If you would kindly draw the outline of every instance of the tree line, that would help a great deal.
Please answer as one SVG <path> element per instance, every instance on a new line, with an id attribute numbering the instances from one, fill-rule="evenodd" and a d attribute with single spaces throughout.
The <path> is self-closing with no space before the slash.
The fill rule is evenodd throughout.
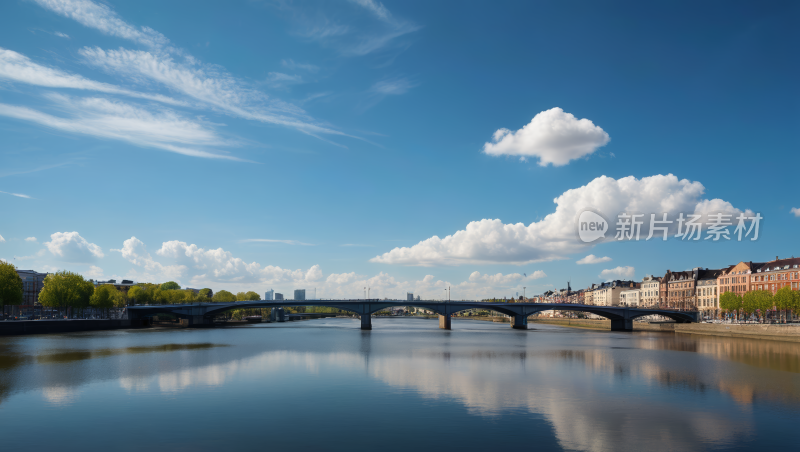
<path id="1" fill-rule="evenodd" d="M 738 321 L 742 317 L 746 319 L 756 315 L 759 320 L 765 322 L 770 312 L 778 312 L 785 320 L 789 314 L 796 315 L 800 310 L 800 291 L 794 290 L 788 287 L 783 287 L 774 294 L 767 290 L 760 290 L 748 291 L 742 295 L 732 292 L 726 292 L 720 295 L 719 305 L 721 310 L 725 311 Z"/>
<path id="2" fill-rule="evenodd" d="M 209 287 L 196 291 L 182 288 L 178 283 L 171 281 L 161 284 L 141 283 L 131 287 L 127 292 L 121 291 L 111 284 L 95 285 L 94 281 L 85 279 L 82 275 L 67 271 L 60 271 L 46 275 L 44 284 L 38 296 L 39 302 L 42 306 L 57 309 L 67 315 L 83 312 L 90 308 L 102 310 L 107 313 L 110 308 L 122 308 L 130 304 L 180 304 L 202 302 L 256 301 L 261 299 L 260 295 L 253 291 L 233 293 L 225 290 L 213 293 Z M 23 283 L 14 265 L 0 260 L 0 316 L 5 316 L 6 306 L 20 305 L 24 302 Z"/>

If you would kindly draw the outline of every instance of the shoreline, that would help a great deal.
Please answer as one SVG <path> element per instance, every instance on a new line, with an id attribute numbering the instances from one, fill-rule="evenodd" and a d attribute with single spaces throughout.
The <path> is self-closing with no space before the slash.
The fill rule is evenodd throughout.
<path id="1" fill-rule="evenodd" d="M 633 322 L 634 331 L 662 332 L 669 333 L 692 334 L 722 337 L 732 337 L 750 339 L 757 339 L 787 342 L 800 342 L 800 325 L 770 324 L 727 324 L 693 323 L 682 324 L 674 323 L 667 323 L 653 324 L 641 322 Z M 601 330 L 610 330 L 610 320 L 572 319 L 529 319 L 529 324 L 539 323 L 574 328 Z"/>

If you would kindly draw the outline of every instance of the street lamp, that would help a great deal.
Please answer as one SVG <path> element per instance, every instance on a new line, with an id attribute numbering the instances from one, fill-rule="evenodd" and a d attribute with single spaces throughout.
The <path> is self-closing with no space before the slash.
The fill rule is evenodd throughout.
<path id="1" fill-rule="evenodd" d="M 526 288 L 527 287 L 523 287 L 523 302 L 527 301 L 526 300 L 525 292 Z"/>

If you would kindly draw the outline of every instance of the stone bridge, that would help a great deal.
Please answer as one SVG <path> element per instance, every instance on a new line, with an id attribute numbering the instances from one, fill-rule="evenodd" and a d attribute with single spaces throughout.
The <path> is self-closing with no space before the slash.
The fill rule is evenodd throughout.
<path id="1" fill-rule="evenodd" d="M 698 313 L 694 312 L 626 307 L 549 303 L 494 303 L 470 301 L 431 301 L 378 300 L 311 300 L 297 301 L 293 300 L 232 302 L 228 303 L 199 303 L 182 305 L 128 306 L 128 317 L 133 320 L 146 318 L 161 314 L 172 314 L 180 318 L 188 319 L 190 326 L 212 325 L 214 317 L 229 310 L 240 309 L 315 306 L 329 307 L 351 312 L 361 316 L 361 330 L 372 330 L 371 314 L 390 307 L 406 306 L 424 309 L 439 314 L 439 328 L 451 329 L 451 316 L 458 312 L 471 309 L 492 310 L 510 317 L 511 327 L 517 329 L 527 329 L 527 319 L 530 315 L 549 310 L 585 312 L 594 314 L 610 319 L 612 331 L 632 331 L 634 318 L 651 315 L 661 315 L 672 319 L 679 323 L 690 323 L 698 321 Z"/>

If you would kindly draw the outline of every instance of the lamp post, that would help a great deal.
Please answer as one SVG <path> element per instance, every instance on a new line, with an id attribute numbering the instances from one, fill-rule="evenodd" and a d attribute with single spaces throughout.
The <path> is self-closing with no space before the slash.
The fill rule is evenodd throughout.
<path id="1" fill-rule="evenodd" d="M 528 301 L 526 299 L 525 293 L 526 287 L 523 287 L 523 302 L 524 302 Z"/>
<path id="2" fill-rule="evenodd" d="M 367 287 L 364 287 L 365 295 L 365 301 L 367 298 L 367 291 L 366 293 Z"/>

